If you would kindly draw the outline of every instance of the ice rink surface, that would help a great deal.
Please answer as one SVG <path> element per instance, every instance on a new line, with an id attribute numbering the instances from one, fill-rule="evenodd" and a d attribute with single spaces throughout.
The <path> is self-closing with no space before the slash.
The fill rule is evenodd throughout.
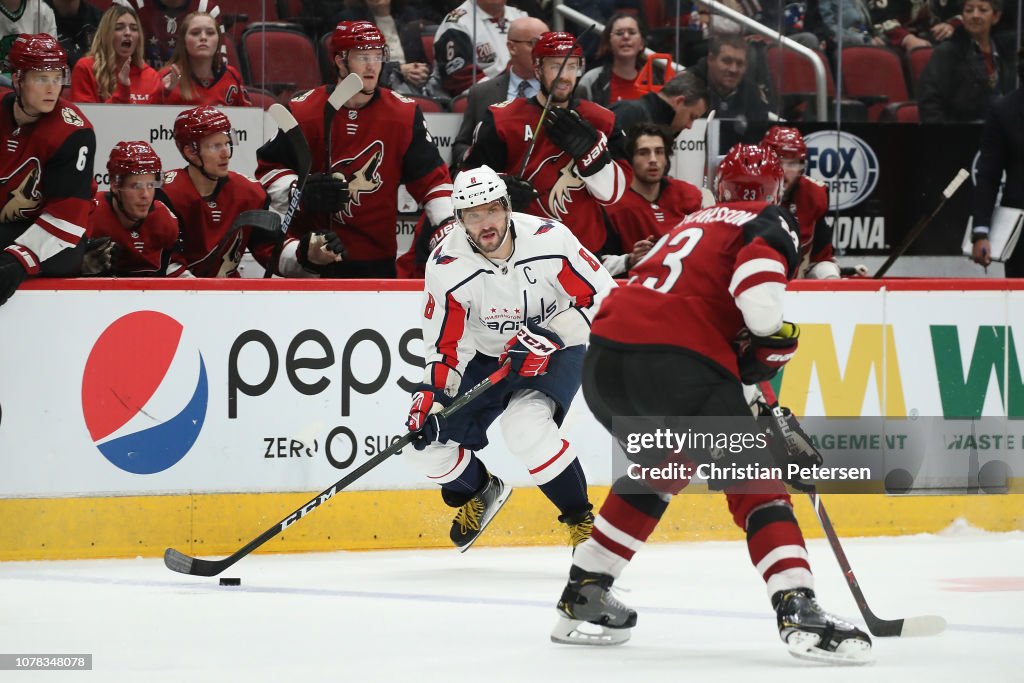
<path id="1" fill-rule="evenodd" d="M 640 551 L 620 581 L 620 599 L 639 610 L 639 623 L 629 644 L 605 648 L 555 645 L 547 640 L 570 561 L 569 548 L 472 549 L 463 556 L 452 550 L 249 556 L 223 575 L 242 578 L 240 587 L 219 587 L 217 578 L 182 577 L 167 570 L 159 559 L 0 563 L 0 653 L 93 653 L 93 672 L 0 672 L 0 681 L 370 681 L 525 681 L 540 682 L 711 681 L 956 681 L 1024 681 L 1019 652 L 1024 636 L 1024 532 L 991 534 L 956 525 L 939 535 L 844 539 L 845 548 L 874 612 L 883 618 L 939 613 L 951 624 L 941 636 L 915 639 L 875 639 L 876 664 L 861 668 L 828 667 L 792 659 L 781 643 L 761 580 L 750 564 L 744 544 L 737 542 L 653 544 Z M 810 540 L 809 549 L 823 608 L 863 624 L 825 540 Z"/>

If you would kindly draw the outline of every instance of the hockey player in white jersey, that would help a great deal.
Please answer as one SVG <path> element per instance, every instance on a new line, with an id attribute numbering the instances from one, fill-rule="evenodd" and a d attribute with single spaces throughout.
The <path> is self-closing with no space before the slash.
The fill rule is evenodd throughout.
<path id="1" fill-rule="evenodd" d="M 615 285 L 610 275 L 565 226 L 553 220 L 512 212 L 507 188 L 496 172 L 486 166 L 461 172 L 454 181 L 452 198 L 458 225 L 431 254 L 426 265 L 423 328 L 426 362 L 424 383 L 414 394 L 406 426 L 417 434 L 416 451 L 409 459 L 430 481 L 440 484 L 444 503 L 458 509 L 451 527 L 451 541 L 463 551 L 474 542 L 512 492 L 484 466 L 476 453 L 488 444 L 486 429 L 498 416 L 505 444 L 525 465 L 534 481 L 559 511 L 559 521 L 568 525 L 571 545 L 576 546 L 590 536 L 594 519 L 587 493 L 585 474 L 571 445 L 558 430 L 581 383 L 582 363 L 591 320 L 605 294 Z M 438 414 L 454 397 L 477 383 L 507 361 L 514 370 L 501 383 L 445 421 Z"/>

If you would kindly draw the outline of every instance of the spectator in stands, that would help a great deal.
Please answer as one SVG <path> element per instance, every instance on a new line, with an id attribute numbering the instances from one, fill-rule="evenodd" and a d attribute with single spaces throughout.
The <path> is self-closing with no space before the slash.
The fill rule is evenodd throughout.
<path id="1" fill-rule="evenodd" d="M 628 134 L 633 125 L 643 122 L 650 122 L 668 127 L 674 136 L 692 127 L 693 121 L 705 115 L 708 110 L 709 93 L 706 82 L 695 74 L 692 69 L 675 75 L 659 92 L 647 94 L 638 99 L 620 101 L 610 107 L 616 118 L 616 127 Z"/>
<path id="2" fill-rule="evenodd" d="M 914 2 L 910 0 L 869 0 L 869 9 L 873 24 L 877 33 L 885 37 L 887 44 L 891 47 L 909 52 L 918 48 L 931 46 L 931 42 L 925 36 L 929 35 L 929 27 L 932 21 L 927 2 Z"/>
<path id="3" fill-rule="evenodd" d="M 352 0 L 353 7 L 341 13 L 340 20 L 355 21 L 369 21 L 375 24 L 384 36 L 389 49 L 390 60 L 386 65 L 381 77 L 381 82 L 394 91 L 404 94 L 424 97 L 448 99 L 441 87 L 439 75 L 433 72 L 428 62 L 421 38 L 422 30 L 424 25 L 419 11 L 399 0 Z"/>
<path id="4" fill-rule="evenodd" d="M 633 175 L 630 187 L 619 202 L 606 208 L 606 212 L 623 247 L 633 250 L 628 254 L 626 270 L 631 269 L 650 249 L 659 237 L 669 232 L 683 217 L 701 208 L 702 196 L 700 189 L 689 183 L 670 177 L 668 173 L 675 134 L 667 127 L 649 123 L 641 123 L 632 127 L 625 141 L 626 154 L 632 165 Z"/>
<path id="5" fill-rule="evenodd" d="M 962 25 L 960 10 L 962 4 L 961 0 L 929 0 L 928 8 L 931 24 L 929 30 L 933 40 L 936 43 L 946 40 L 952 36 L 956 27 Z"/>
<path id="6" fill-rule="evenodd" d="M 170 86 L 175 78 L 173 73 L 167 75 L 165 85 L 156 70 L 145 63 L 143 56 L 145 37 L 141 30 L 137 13 L 132 8 L 114 3 L 104 14 L 94 36 L 91 50 L 88 55 L 80 59 L 72 71 L 71 98 L 75 102 L 153 104 L 162 102 L 162 92 L 165 86 Z"/>
<path id="7" fill-rule="evenodd" d="M 49 0 L 54 11 L 59 42 L 68 54 L 69 66 L 73 68 L 77 61 L 90 50 L 93 36 L 97 29 L 103 13 L 98 9 L 83 0 Z"/>
<path id="8" fill-rule="evenodd" d="M 922 73 L 918 86 L 918 100 L 921 121 L 925 123 L 969 122 L 984 119 L 994 100 L 1012 90 L 1015 82 L 1012 48 L 1003 41 L 994 40 L 991 32 L 1000 17 L 1004 0 L 965 0 L 962 13 L 963 25 L 955 30 L 952 38 L 937 46 L 929 62 Z"/>
<path id="9" fill-rule="evenodd" d="M 597 51 L 597 58 L 602 61 L 601 65 L 586 72 L 579 82 L 578 96 L 606 107 L 624 99 L 635 99 L 644 93 L 637 90 L 635 82 L 646 62 L 644 52 L 646 45 L 646 29 L 637 17 L 619 12 L 610 18 L 603 31 Z M 654 63 L 654 82 L 662 83 L 664 79 L 664 65 Z"/>
<path id="10" fill-rule="evenodd" d="M 887 43 L 884 38 L 876 33 L 872 22 L 870 10 L 865 0 L 817 0 L 822 22 L 818 27 L 820 39 L 831 49 L 835 49 L 840 43 L 844 46 L 865 45 L 883 46 Z M 841 32 L 836 33 L 836 26 L 841 26 Z"/>
<path id="11" fill-rule="evenodd" d="M 472 143 L 474 131 L 490 105 L 520 97 L 534 97 L 540 90 L 534 67 L 531 51 L 542 34 L 550 30 L 542 20 L 531 17 L 522 17 L 510 23 L 507 42 L 510 55 L 509 68 L 497 76 L 472 86 L 467 93 L 467 105 L 459 131 L 453 143 L 453 168 L 457 169 Z"/>
<path id="12" fill-rule="evenodd" d="M 16 36 L 20 34 L 36 34 L 45 33 L 57 38 L 58 34 L 53 10 L 41 0 L 0 0 L 0 69 L 7 69 L 7 54 L 11 44 Z M 0 78 L 0 86 L 11 88 L 11 82 L 9 75 L 5 73 Z"/>
<path id="13" fill-rule="evenodd" d="M 199 10 L 199 5 L 202 0 L 123 0 L 134 5 L 138 12 L 143 32 L 150 38 L 145 46 L 145 58 L 150 65 L 159 70 L 171 58 L 178 40 L 178 29 L 188 14 Z"/>
<path id="14" fill-rule="evenodd" d="M 466 0 L 448 14 L 438 28 L 434 45 L 436 63 L 444 90 L 453 98 L 465 91 L 478 80 L 496 77 L 504 71 L 510 58 L 507 43 L 509 23 L 528 14 L 513 7 L 506 7 L 506 0 Z"/>
<path id="15" fill-rule="evenodd" d="M 745 39 L 739 34 L 725 34 L 712 37 L 708 57 L 699 61 L 691 71 L 707 81 L 709 96 L 709 109 L 715 110 L 719 119 L 738 119 L 750 122 L 762 122 L 778 118 L 770 110 L 771 97 L 765 84 L 758 84 L 753 76 L 748 73 L 748 47 Z"/>
<path id="16" fill-rule="evenodd" d="M 988 235 L 992 217 L 1004 171 L 1006 178 L 1002 190 L 1001 206 L 1024 209 L 1024 128 L 1021 124 L 1024 119 L 1024 46 L 1017 51 L 1017 70 L 1021 85 L 993 105 L 988 115 L 982 135 L 977 163 L 976 183 L 973 198 L 973 261 L 987 267 L 991 261 Z M 1005 264 L 1005 277 L 1024 277 L 1024 246 L 1018 244 L 1011 257 Z"/>
<path id="17" fill-rule="evenodd" d="M 162 75 L 174 77 L 175 72 L 180 76 L 178 82 L 163 97 L 164 104 L 187 104 L 221 106 L 252 106 L 241 76 L 234 66 L 227 63 L 226 53 L 220 50 L 220 27 L 215 17 L 206 12 L 194 12 L 187 15 L 178 28 L 176 43 L 171 60 L 162 71 Z"/>

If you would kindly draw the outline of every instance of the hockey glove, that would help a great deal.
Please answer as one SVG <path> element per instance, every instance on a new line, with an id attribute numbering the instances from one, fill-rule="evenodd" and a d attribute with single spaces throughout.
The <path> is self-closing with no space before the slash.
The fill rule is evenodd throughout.
<path id="1" fill-rule="evenodd" d="M 795 323 L 783 322 L 782 326 L 775 334 L 765 337 L 755 336 L 745 332 L 739 341 L 738 363 L 741 382 L 751 384 L 772 379 L 784 365 L 792 359 L 797 349 L 800 329 Z"/>
<path id="2" fill-rule="evenodd" d="M 596 129 L 590 122 L 580 116 L 574 109 L 552 107 L 543 121 L 550 141 L 574 158 L 580 177 L 587 177 L 594 174 L 610 162 L 610 155 L 608 151 L 607 137 Z"/>
<path id="3" fill-rule="evenodd" d="M 428 445 L 436 441 L 447 442 L 447 437 L 442 438 L 447 425 L 444 417 L 439 414 L 451 401 L 445 394 L 427 385 L 421 385 L 421 389 L 412 394 L 412 402 L 406 424 L 409 431 L 413 433 L 412 444 L 416 450 L 423 450 Z"/>
<path id="4" fill-rule="evenodd" d="M 348 183 L 342 174 L 338 173 L 331 174 L 315 173 L 309 176 L 302 191 L 302 204 L 304 209 L 311 212 L 328 212 L 332 213 L 340 211 L 348 204 L 350 198 Z"/>
<path id="5" fill-rule="evenodd" d="M 509 193 L 511 204 L 511 210 L 519 212 L 526 212 L 530 206 L 539 196 L 539 194 L 530 181 L 508 174 L 499 174 L 502 180 L 504 181 Z"/>
<path id="6" fill-rule="evenodd" d="M 519 330 L 516 336 L 509 340 L 505 346 L 505 352 L 499 359 L 499 364 L 503 364 L 507 358 L 514 372 L 523 377 L 535 377 L 545 374 L 551 355 L 565 346 L 558 334 L 527 321 Z"/>
<path id="7" fill-rule="evenodd" d="M 769 448 L 776 463 L 784 473 L 783 480 L 795 489 L 804 492 L 813 492 L 815 488 L 814 483 L 800 477 L 800 471 L 790 472 L 791 465 L 801 469 L 823 465 L 823 458 L 788 407 L 778 406 L 772 407 L 762 401 L 758 401 L 759 415 L 768 419 L 769 429 Z"/>
<path id="8" fill-rule="evenodd" d="M 300 239 L 296 249 L 296 258 L 301 266 L 308 271 L 318 273 L 323 266 L 343 260 L 347 255 L 345 248 L 337 234 L 333 231 L 326 232 L 307 232 Z M 335 258 L 340 255 L 341 259 Z"/>
<path id="9" fill-rule="evenodd" d="M 441 222 L 440 226 L 435 229 L 428 240 L 428 251 L 432 251 L 456 226 L 456 222 L 454 216 L 450 216 Z"/>
<path id="10" fill-rule="evenodd" d="M 27 278 L 28 274 L 21 264 L 19 260 L 11 254 L 4 252 L 0 252 L 0 305 L 4 304 Z"/>
<path id="11" fill-rule="evenodd" d="M 81 274 L 87 276 L 100 276 L 109 274 L 113 268 L 118 249 L 117 244 L 108 237 L 88 239 L 81 267 Z"/>

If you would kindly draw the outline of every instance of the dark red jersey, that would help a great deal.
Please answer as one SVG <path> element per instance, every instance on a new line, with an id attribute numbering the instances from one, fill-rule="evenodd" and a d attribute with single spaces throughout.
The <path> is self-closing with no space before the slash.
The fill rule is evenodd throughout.
<path id="1" fill-rule="evenodd" d="M 124 228 L 114 210 L 112 192 L 105 191 L 97 193 L 94 200 L 95 209 L 92 215 L 89 235 L 94 238 L 108 237 L 120 247 L 114 266 L 113 273 L 118 276 L 139 277 L 167 275 L 173 277 L 183 274 L 185 265 L 180 258 L 171 260 L 178 255 L 179 225 L 177 219 L 162 201 L 155 200 L 147 217 L 130 228 Z"/>
<path id="2" fill-rule="evenodd" d="M 781 301 L 786 282 L 794 276 L 797 264 L 797 225 L 785 209 L 761 202 L 737 202 L 710 207 L 692 214 L 665 235 L 633 270 L 627 284 L 610 292 L 594 321 L 591 334 L 609 341 L 629 345 L 682 348 L 694 352 L 738 376 L 737 360 L 733 342 L 744 327 L 756 328 L 781 323 Z"/>
<path id="3" fill-rule="evenodd" d="M 240 74 L 233 66 L 227 65 L 207 83 L 192 81 L 189 97 L 184 96 L 180 82 L 167 93 L 162 95 L 162 104 L 198 106 L 204 105 L 217 106 L 253 106 Z M 161 72 L 161 77 L 166 73 L 166 69 Z M 159 87 L 162 91 L 162 82 Z"/>
<path id="4" fill-rule="evenodd" d="M 573 158 L 551 142 L 542 130 L 532 152 L 522 177 L 530 181 L 540 195 L 525 213 L 552 218 L 568 226 L 585 248 L 596 253 L 603 248 L 607 235 L 602 206 L 610 205 L 620 200 L 630 183 L 632 170 L 623 159 L 615 159 L 595 174 L 585 178 L 580 176 Z M 491 106 L 482 118 L 463 168 L 474 168 L 485 164 L 498 172 L 518 174 L 542 110 L 536 98 L 517 98 Z M 610 151 L 618 149 L 618 144 L 611 144 L 613 137 L 622 134 L 614 127 L 615 115 L 605 108 L 588 101 L 580 101 L 574 106 L 577 112 L 608 138 Z"/>
<path id="5" fill-rule="evenodd" d="M 673 178 L 666 177 L 662 180 L 660 193 L 655 201 L 651 202 L 630 187 L 619 201 L 605 209 L 615 231 L 621 241 L 623 250 L 628 252 L 636 242 L 652 236 L 656 238 L 666 234 L 688 214 L 700 210 L 702 201 L 701 191 L 695 185 Z"/>
<path id="6" fill-rule="evenodd" d="M 342 173 L 347 180 L 350 197 L 349 203 L 332 217 L 331 226 L 346 247 L 349 261 L 396 259 L 397 190 L 401 183 L 423 207 L 434 225 L 438 225 L 451 216 L 451 180 L 443 160 L 427 130 L 422 113 L 415 102 L 386 88 L 380 88 L 367 105 L 359 109 L 342 108 L 334 115 L 330 131 L 330 159 L 328 165 L 324 131 L 325 111 L 330 90 L 323 86 L 293 98 L 289 106 L 307 140 L 312 156 L 312 172 Z M 259 149 L 257 177 L 270 194 L 275 207 L 286 207 L 289 189 L 296 176 L 290 147 L 284 135 L 279 135 Z M 327 216 L 300 210 L 289 227 L 289 235 L 300 236 L 311 229 L 328 229 Z"/>
<path id="7" fill-rule="evenodd" d="M 8 93 L 0 103 L 0 246 L 17 257 L 29 274 L 38 274 L 40 263 L 62 251 L 77 246 L 86 233 L 93 194 L 93 171 L 96 141 L 93 127 L 76 105 L 61 98 L 53 110 L 33 123 L 18 127 L 13 115 L 14 93 Z"/>
<path id="8" fill-rule="evenodd" d="M 821 182 L 808 176 L 801 176 L 795 184 L 791 193 L 783 199 L 782 204 L 797 220 L 800 230 L 800 276 L 802 277 L 818 263 L 834 261 L 833 241 L 833 227 L 825 221 L 829 205 L 828 189 Z"/>
<path id="9" fill-rule="evenodd" d="M 252 229 L 247 227 L 234 231 L 230 229 L 235 218 L 244 210 L 267 209 L 267 196 L 260 184 L 236 172 L 229 172 L 228 176 L 220 181 L 211 197 L 201 197 L 189 177 L 187 169 L 179 169 L 165 173 L 161 197 L 178 219 L 181 233 L 182 251 L 190 271 L 197 277 L 236 277 L 238 264 L 250 241 Z M 260 264 L 266 264 L 268 254 L 254 248 L 253 252 Z"/>
<path id="10" fill-rule="evenodd" d="M 180 22 L 190 13 L 198 10 L 199 0 L 190 0 L 178 8 L 166 7 L 161 0 L 134 0 L 131 4 L 137 11 L 146 42 L 144 49 L 146 62 L 158 69 L 171 58 L 176 42 L 176 35 Z"/>

